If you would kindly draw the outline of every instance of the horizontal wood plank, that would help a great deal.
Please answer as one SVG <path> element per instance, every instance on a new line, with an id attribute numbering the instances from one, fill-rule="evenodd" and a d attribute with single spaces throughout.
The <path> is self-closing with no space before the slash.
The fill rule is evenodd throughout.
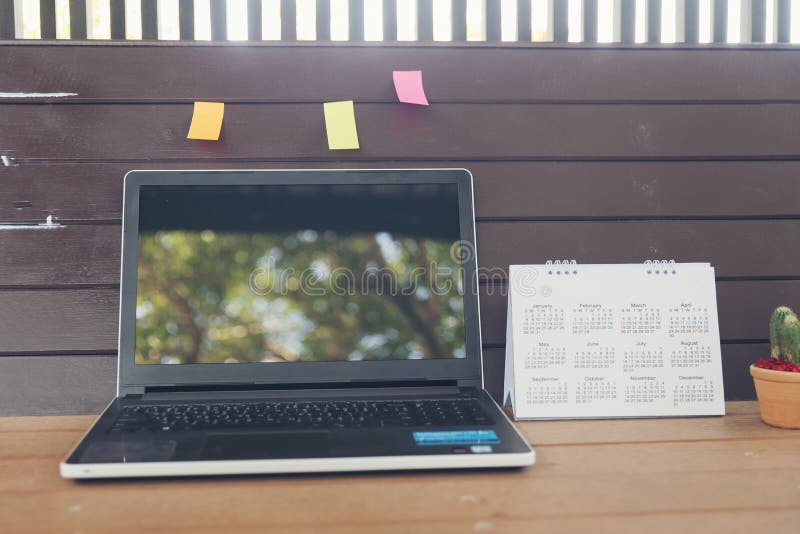
<path id="1" fill-rule="evenodd" d="M 263 44 L 243 46 L 217 46 L 164 43 L 154 46 L 128 46 L 24 45 L 4 43 L 0 61 L 3 72 L 18 72 L 3 90 L 11 92 L 76 92 L 69 100 L 146 101 L 221 99 L 228 101 L 320 101 L 346 99 L 365 101 L 396 101 L 390 75 L 393 69 L 423 69 L 427 95 L 433 102 L 460 101 L 685 101 L 798 100 L 794 87 L 800 85 L 800 73 L 795 69 L 797 49 L 700 49 L 624 47 L 550 47 L 527 44 L 489 46 L 471 42 L 466 48 L 442 44 L 432 46 L 404 45 L 380 46 Z M 134 73 L 147 72 L 147 83 Z M 264 72 L 280 72 L 280 76 L 264 76 Z"/>
<path id="2" fill-rule="evenodd" d="M 16 357 L 8 356 L 0 356 L 0 416 L 90 414 L 100 413 L 116 394 L 116 355 L 80 356 L 67 356 Z"/>
<path id="3" fill-rule="evenodd" d="M 537 445 L 557 445 L 587 443 L 606 443 L 664 441 L 735 440 L 750 439 L 774 439 L 790 437 L 793 433 L 763 424 L 759 415 L 759 408 L 756 402 L 744 401 L 726 402 L 726 416 L 705 418 L 703 426 L 694 424 L 695 418 L 669 418 L 670 424 L 665 426 L 662 419 L 644 419 L 636 421 L 629 419 L 591 420 L 581 421 L 567 420 L 556 423 L 549 421 L 530 421 L 519 424 L 524 435 L 532 436 L 529 441 Z M 46 431 L 57 433 L 82 433 L 96 420 L 96 415 L 60 416 L 56 417 L 30 416 L 0 417 L 0 433 L 12 432 L 16 434 Z M 584 424 L 591 428 L 591 432 L 587 433 Z"/>
<path id="4" fill-rule="evenodd" d="M 552 532 L 592 531 L 599 532 L 639 531 L 642 526 L 653 532 L 691 531 L 701 521 L 705 532 L 750 532 L 756 524 L 777 533 L 790 532 L 797 519 L 790 489 L 799 482 L 797 470 L 791 468 L 798 435 L 762 424 L 755 403 L 728 403 L 726 417 L 625 420 L 524 422 L 517 425 L 537 449 L 537 465 L 521 471 L 357 474 L 324 476 L 256 477 L 148 481 L 122 481 L 80 485 L 60 478 L 54 466 L 90 424 L 93 417 L 0 418 L 0 492 L 11 513 L 2 516 L 4 530 L 17 531 L 20 524 L 40 530 L 84 530 L 113 522 L 114 528 L 163 531 L 185 528 L 204 532 L 214 528 L 303 532 L 334 523 L 341 532 L 376 531 L 402 532 L 410 527 L 419 532 L 458 532 L 488 529 L 527 533 L 534 525 Z M 159 509 L 159 523 L 126 510 L 109 512 L 120 497 Z M 312 514 L 296 512 L 298 503 L 312 499 L 320 504 Z M 752 491 L 772 494 L 768 504 L 752 501 Z M 369 507 L 354 505 L 379 493 L 386 498 L 372 499 Z M 257 511 L 252 505 L 254 491 L 261 506 Z M 275 513 L 263 514 L 264 504 Z M 340 509 L 350 510 L 345 518 Z"/>
<path id="5" fill-rule="evenodd" d="M 794 493 L 787 490 L 800 483 L 800 470 L 789 468 L 758 471 L 743 470 L 723 471 L 713 461 L 712 470 L 654 475 L 629 471 L 624 474 L 550 477 L 536 477 L 536 467 L 522 472 L 422 473 L 363 475 L 276 477 L 253 477 L 162 481 L 156 484 L 145 481 L 78 485 L 57 479 L 54 461 L 31 464 L 28 477 L 14 476 L 9 483 L 39 482 L 38 487 L 3 492 L 3 501 L 16 517 L 36 518 L 37 528 L 53 531 L 66 526 L 79 531 L 83 525 L 111 525 L 120 530 L 210 529 L 231 530 L 236 524 L 261 526 L 265 530 L 278 531 L 331 524 L 348 525 L 352 531 L 374 531 L 384 524 L 425 525 L 438 523 L 445 526 L 455 518 L 483 524 L 498 516 L 522 525 L 529 520 L 606 515 L 624 516 L 678 512 L 718 512 L 752 509 L 753 489 L 770 496 L 769 510 L 795 510 Z M 140 503 L 140 508 L 159 512 L 146 514 L 117 510 L 119 501 Z M 574 502 L 581 502 L 580 510 L 575 510 Z M 308 502 L 321 503 L 309 508 Z M 1 463 L 5 471 L 10 462 Z"/>
<path id="6" fill-rule="evenodd" d="M 490 528 L 497 531 L 522 534 L 532 531 L 541 531 L 553 534 L 570 534 L 589 531 L 599 534 L 617 534 L 621 532 L 647 532 L 651 534 L 672 534 L 677 531 L 688 531 L 701 521 L 707 533 L 749 533 L 762 530 L 778 533 L 789 532 L 783 527 L 800 522 L 800 512 L 793 510 L 766 508 L 731 511 L 685 512 L 669 512 L 641 515 L 615 515 L 607 516 L 531 518 L 520 520 L 515 518 L 493 517 L 478 521 L 457 517 L 441 521 L 427 521 L 416 523 L 408 520 L 389 523 L 383 522 L 371 522 L 366 524 L 342 523 L 333 524 L 287 525 L 285 529 L 270 527 L 270 532 L 284 532 L 294 534 L 317 534 L 322 527 L 329 534 L 351 534 L 355 532 L 375 532 L 376 529 L 385 534 L 404 534 L 408 532 L 409 524 L 413 524 L 414 532 L 421 534 L 455 534 Z M 236 526 L 236 532 L 254 534 L 260 534 L 266 527 Z M 194 527 L 191 532 L 201 534 L 219 532 L 217 528 Z M 148 530 L 148 532 L 170 533 L 175 530 Z M 468 499 L 472 496 L 464 495 Z"/>
<path id="7" fill-rule="evenodd" d="M 756 360 L 767 356 L 769 351 L 769 343 L 737 343 L 733 342 L 721 345 L 724 392 L 727 401 L 752 400 L 756 398 L 753 381 L 749 373 L 749 366 Z M 483 354 L 484 387 L 498 403 L 504 404 L 507 399 L 503 398 L 504 377 L 505 347 L 484 349 Z"/>
<path id="8" fill-rule="evenodd" d="M 146 162 L 116 163 L 21 165 L 0 168 L 0 176 L 4 185 L 0 190 L 0 222 L 40 221 L 50 214 L 59 219 L 78 220 L 112 220 L 121 218 L 123 176 L 132 169 L 319 168 L 396 168 L 467 167 L 473 175 L 475 184 L 475 210 L 478 218 L 670 218 L 751 217 L 800 216 L 800 207 L 796 201 L 800 196 L 800 162 L 787 161 L 731 162 L 548 162 L 526 161 L 504 162 L 398 162 L 388 160 L 364 162 L 275 162 L 263 161 L 219 163 L 212 162 L 158 163 Z M 576 203 L 576 196 L 592 201 Z"/>
<path id="9" fill-rule="evenodd" d="M 773 439 L 762 437 L 753 440 L 748 436 L 735 440 L 710 440 L 694 441 L 672 440 L 664 442 L 651 441 L 646 447 L 640 442 L 629 442 L 613 443 L 609 446 L 600 446 L 596 443 L 572 443 L 565 447 L 561 444 L 543 444 L 534 438 L 531 442 L 539 451 L 536 467 L 537 477 L 544 478 L 574 477 L 584 475 L 605 475 L 627 473 L 632 463 L 640 473 L 658 475 L 665 473 L 688 473 L 706 470 L 709 455 L 717 455 L 715 466 L 720 471 L 749 471 L 762 469 L 769 470 L 779 469 L 792 461 L 796 454 L 797 440 L 782 435 Z M 66 451 L 80 439 L 82 433 L 73 431 L 64 432 L 49 431 L 47 442 L 38 437 L 37 432 L 26 431 L 22 432 L 3 432 L 0 437 L 5 447 L 2 460 L 16 459 L 30 467 L 41 464 L 35 460 L 60 460 Z M 535 427 L 526 423 L 518 423 L 525 436 L 535 436 Z"/>
<path id="10" fill-rule="evenodd" d="M 800 309 L 800 280 L 783 280 L 779 281 L 718 281 L 716 285 L 717 289 L 717 301 L 721 339 L 725 341 L 746 340 L 765 340 L 769 338 L 768 322 L 774 309 L 782 305 L 788 305 Z M 504 344 L 506 337 L 507 286 L 488 287 L 484 286 L 480 295 L 481 305 L 481 322 L 483 341 L 488 344 Z"/>
<path id="11" fill-rule="evenodd" d="M 35 285 L 106 284 L 119 283 L 121 224 L 70 226 L 51 228 L 28 227 L 0 228 L 0 273 L 0 286 L 17 285 Z"/>
<path id="12" fill-rule="evenodd" d="M 628 159 L 733 159 L 797 158 L 800 148 L 795 140 L 800 134 L 800 104 L 690 105 L 658 105 L 612 104 L 600 106 L 533 104 L 444 104 L 423 108 L 392 104 L 356 103 L 355 113 L 361 145 L 361 150 L 332 152 L 327 149 L 321 104 L 227 104 L 220 142 L 210 142 L 185 139 L 192 114 L 192 104 L 145 104 L 44 106 L 35 104 L 0 105 L 0 131 L 14 131 L 14 135 L 4 139 L 2 149 L 21 162 L 61 161 L 204 160 L 377 160 L 548 160 L 580 159 L 603 160 Z"/>
<path id="13" fill-rule="evenodd" d="M 718 277 L 791 276 L 800 271 L 800 253 L 788 245 L 800 231 L 800 220 L 771 220 L 745 221 L 627 221 L 545 222 L 502 222 L 482 223 L 477 225 L 478 260 L 480 266 L 487 268 L 517 264 L 543 263 L 549 259 L 574 259 L 581 263 L 637 263 L 647 259 L 674 259 L 679 262 L 711 262 Z"/>
<path id="14" fill-rule="evenodd" d="M 648 259 L 674 259 L 680 262 L 711 262 L 718 277 L 731 278 L 796 277 L 800 271 L 800 249 L 789 246 L 800 232 L 800 220 L 713 220 L 703 221 L 667 220 L 663 221 L 524 221 L 478 222 L 477 227 L 478 258 L 482 276 L 489 278 L 504 278 L 508 265 L 542 263 L 549 259 L 575 259 L 580 263 L 638 263 Z M 94 225 L 68 225 L 47 229 L 21 227 L 0 229 L 0 250 L 15 251 L 0 257 L 0 287 L 84 284 L 117 284 L 119 279 L 120 229 L 118 224 Z"/>
<path id="15" fill-rule="evenodd" d="M 114 395 L 116 383 L 116 354 L 99 354 L 90 356 L 74 355 L 46 356 L 0 356 L 0 416 L 88 414 L 100 413 Z M 747 370 L 750 363 L 769 349 L 767 344 L 732 344 L 723 346 L 723 366 L 726 397 L 730 400 L 747 400 L 755 398 L 752 381 Z M 483 360 L 485 387 L 498 403 L 502 403 L 504 354 L 504 348 L 484 349 Z"/>
<path id="16" fill-rule="evenodd" d="M 68 353 L 72 351 L 99 351 L 107 354 L 117 352 L 118 289 L 65 290 L 48 290 L 0 291 L 0 354 L 47 352 Z"/>
<path id="17" fill-rule="evenodd" d="M 116 354 L 89 356 L 73 355 L 49 356 L 0 356 L 0 416 L 38 415 L 93 414 L 100 412 L 113 396 L 116 383 Z M 730 400 L 749 400 L 756 397 L 748 370 L 748 365 L 768 351 L 768 344 L 725 344 L 723 348 L 723 367 L 726 398 Z M 504 348 L 484 349 L 483 362 L 485 387 L 498 403 L 502 403 L 504 354 Z"/>

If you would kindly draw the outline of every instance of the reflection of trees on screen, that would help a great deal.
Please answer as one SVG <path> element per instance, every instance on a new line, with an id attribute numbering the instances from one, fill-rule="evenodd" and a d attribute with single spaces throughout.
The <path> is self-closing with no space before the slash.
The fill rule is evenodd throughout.
<path id="1" fill-rule="evenodd" d="M 311 231 L 264 235 L 171 231 L 140 235 L 137 302 L 136 363 L 225 363 L 267 361 L 324 361 L 396 359 L 464 356 L 463 302 L 458 289 L 459 271 L 449 253 L 452 243 L 379 234 L 339 235 Z M 440 269 L 435 288 L 430 285 L 433 267 Z M 303 271 L 310 268 L 314 276 L 301 281 Z"/>

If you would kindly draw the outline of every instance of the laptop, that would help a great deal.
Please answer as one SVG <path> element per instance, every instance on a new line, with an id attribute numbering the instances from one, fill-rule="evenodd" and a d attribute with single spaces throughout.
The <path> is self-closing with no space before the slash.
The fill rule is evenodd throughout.
<path id="1" fill-rule="evenodd" d="M 125 176 L 124 197 L 117 396 L 59 467 L 63 478 L 88 478 L 518 467 L 534 464 L 534 452 L 483 387 L 472 177 L 465 169 L 408 170 L 302 170 L 132 171 Z"/>

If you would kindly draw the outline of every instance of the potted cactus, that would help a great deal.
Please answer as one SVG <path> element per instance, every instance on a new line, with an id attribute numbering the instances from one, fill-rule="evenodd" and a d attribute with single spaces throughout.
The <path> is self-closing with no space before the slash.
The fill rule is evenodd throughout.
<path id="1" fill-rule="evenodd" d="M 774 311 L 770 323 L 770 332 L 771 352 L 768 360 L 760 359 L 750 366 L 750 372 L 754 381 L 762 419 L 769 425 L 785 428 L 800 429 L 800 321 L 795 313 L 787 307 L 779 307 Z"/>

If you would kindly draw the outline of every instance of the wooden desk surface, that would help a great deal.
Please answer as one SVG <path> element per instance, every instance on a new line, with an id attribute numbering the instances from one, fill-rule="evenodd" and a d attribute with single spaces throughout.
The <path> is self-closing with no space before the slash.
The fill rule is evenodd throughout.
<path id="1" fill-rule="evenodd" d="M 536 422 L 518 424 L 537 451 L 537 465 L 522 471 L 503 471 L 238 477 L 77 483 L 60 479 L 57 464 L 90 424 L 94 417 L 50 417 L 0 418 L 0 532 L 90 532 L 112 530 L 119 532 L 205 532 L 216 531 L 289 532 L 549 532 L 733 532 L 796 533 L 800 519 L 800 432 L 771 428 L 760 421 L 756 403 L 728 403 L 728 415 L 722 418 Z"/>

